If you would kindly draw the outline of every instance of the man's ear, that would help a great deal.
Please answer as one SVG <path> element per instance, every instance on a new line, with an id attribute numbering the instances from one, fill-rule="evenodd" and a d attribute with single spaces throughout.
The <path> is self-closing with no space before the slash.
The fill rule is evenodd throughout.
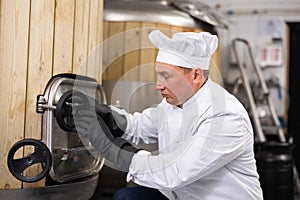
<path id="1" fill-rule="evenodd" d="M 193 80 L 194 83 L 198 83 L 202 82 L 204 78 L 203 75 L 203 70 L 198 68 L 195 68 L 193 71 L 193 76 L 192 74 Z"/>

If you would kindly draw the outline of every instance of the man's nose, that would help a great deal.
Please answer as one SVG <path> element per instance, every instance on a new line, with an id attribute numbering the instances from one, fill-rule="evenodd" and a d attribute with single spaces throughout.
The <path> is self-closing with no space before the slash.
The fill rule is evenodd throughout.
<path id="1" fill-rule="evenodd" d="M 165 87 L 163 84 L 158 81 L 156 81 L 156 90 L 163 90 Z"/>

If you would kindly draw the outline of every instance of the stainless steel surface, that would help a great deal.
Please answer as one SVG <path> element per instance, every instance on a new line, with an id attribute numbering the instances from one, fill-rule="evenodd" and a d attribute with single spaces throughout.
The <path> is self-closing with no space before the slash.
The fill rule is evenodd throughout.
<path id="1" fill-rule="evenodd" d="M 258 108 L 251 88 L 247 73 L 244 66 L 240 59 L 237 49 L 237 45 L 239 44 L 241 45 L 245 45 L 250 56 L 251 63 L 255 69 L 255 73 L 256 72 L 259 79 L 260 85 L 262 89 L 262 94 L 263 100 L 265 100 L 268 107 L 271 113 L 271 116 L 274 123 L 275 130 L 277 131 L 279 139 L 282 142 L 286 142 L 286 138 L 285 138 L 283 130 L 280 125 L 278 117 L 275 110 L 274 106 L 270 97 L 268 88 L 267 87 L 262 73 L 260 68 L 256 65 L 252 52 L 251 48 L 249 44 L 246 40 L 238 38 L 237 38 L 233 40 L 232 44 L 235 57 L 241 73 L 242 82 L 248 98 L 249 99 L 250 107 L 252 114 L 254 123 L 254 127 L 258 136 L 260 142 L 266 142 L 266 139 L 258 112 Z"/>
<path id="2" fill-rule="evenodd" d="M 172 3 L 175 7 L 182 11 L 199 20 L 207 23 L 217 27 L 226 29 L 228 28 L 226 24 L 222 19 L 217 12 L 207 5 L 202 2 L 195 0 L 174 0 Z"/>
<path id="3" fill-rule="evenodd" d="M 91 198 L 97 186 L 98 182 L 98 175 L 96 175 L 91 177 L 84 179 L 79 180 L 75 182 L 57 185 L 48 186 L 36 188 L 16 189 L 0 190 L 0 199 L 11 200 L 23 199 L 34 200 L 58 200 L 62 199 L 69 200 L 87 200 Z"/>
<path id="4" fill-rule="evenodd" d="M 187 27 L 191 28 L 200 29 L 208 31 L 212 29 L 212 26 L 216 25 L 206 21 L 197 19 L 191 16 L 187 13 L 180 10 L 171 5 L 171 1 L 163 1 L 137 0 L 104 0 L 104 21 L 130 21 L 149 22 L 156 23 L 165 24 L 183 27 Z"/>
<path id="5" fill-rule="evenodd" d="M 67 76 L 58 76 L 51 79 L 48 83 L 43 95 L 39 95 L 37 101 L 37 110 L 41 113 L 43 110 L 42 129 L 42 140 L 48 147 L 52 155 L 53 161 L 52 167 L 49 173 L 52 179 L 58 182 L 66 182 L 86 177 L 97 174 L 104 164 L 104 160 L 99 153 L 95 151 L 91 151 L 92 147 L 88 140 L 83 138 L 80 138 L 76 132 L 66 132 L 60 128 L 55 117 L 56 105 L 62 95 L 68 91 L 72 90 L 75 91 L 79 91 L 87 95 L 96 99 L 101 103 L 106 103 L 106 98 L 102 86 L 96 82 L 71 78 Z M 93 102 L 91 100 L 90 105 L 92 106 Z"/>

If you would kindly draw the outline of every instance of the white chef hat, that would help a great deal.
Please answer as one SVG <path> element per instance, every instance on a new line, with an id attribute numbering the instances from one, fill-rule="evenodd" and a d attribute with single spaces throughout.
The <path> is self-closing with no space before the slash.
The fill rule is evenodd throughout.
<path id="1" fill-rule="evenodd" d="M 193 33 L 195 32 L 183 32 L 175 33 L 171 39 L 158 30 L 154 30 L 149 34 L 149 38 L 155 47 L 156 46 L 159 50 L 156 61 L 162 62 L 178 66 L 189 68 L 199 68 L 205 70 L 209 70 L 210 59 L 212 55 L 215 51 L 218 45 L 218 37 L 207 32 Z"/>

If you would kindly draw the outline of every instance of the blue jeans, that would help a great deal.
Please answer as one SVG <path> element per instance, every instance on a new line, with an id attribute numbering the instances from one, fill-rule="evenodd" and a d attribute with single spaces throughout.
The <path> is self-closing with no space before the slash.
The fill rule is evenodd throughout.
<path id="1" fill-rule="evenodd" d="M 136 186 L 132 187 L 126 187 L 116 191 L 112 198 L 112 200 L 155 200 L 168 200 L 168 198 L 163 195 L 159 190 L 145 187 L 141 186 Z"/>

